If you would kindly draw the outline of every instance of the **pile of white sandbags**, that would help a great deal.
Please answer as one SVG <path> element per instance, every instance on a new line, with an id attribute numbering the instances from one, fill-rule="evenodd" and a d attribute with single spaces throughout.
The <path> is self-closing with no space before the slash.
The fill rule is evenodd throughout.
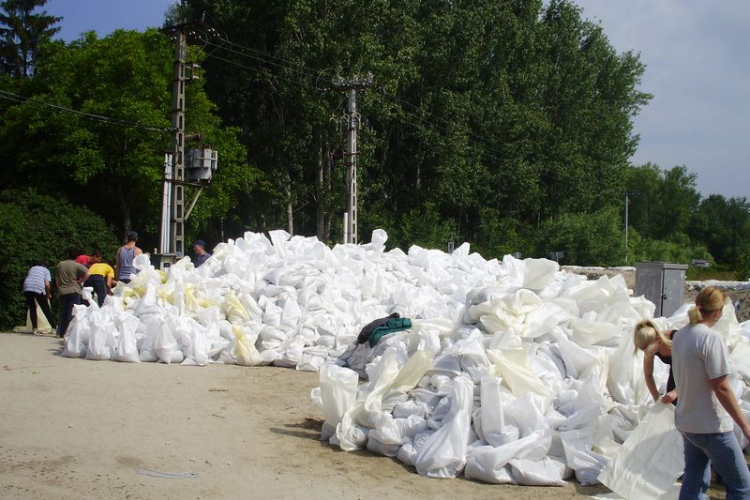
<path id="1" fill-rule="evenodd" d="M 588 281 L 583 277 L 558 271 L 554 262 L 529 259 L 522 262 L 506 257 L 494 283 L 466 291 L 466 302 L 459 320 L 427 318 L 416 322 L 410 331 L 394 335 L 371 349 L 366 343 L 348 356 L 348 368 L 327 363 L 320 371 L 320 386 L 311 394 L 325 416 L 321 438 L 347 451 L 365 448 L 415 467 L 419 474 L 437 478 L 464 477 L 491 483 L 509 483 L 529 485 L 560 485 L 573 474 L 581 484 L 592 484 L 653 404 L 644 384 L 641 353 L 635 351 L 632 336 L 634 323 L 653 314 L 655 306 L 641 297 L 632 297 L 621 276 Z M 745 412 L 750 414 L 750 343 L 750 324 L 738 325 L 730 300 L 716 328 L 728 342 L 737 373 L 732 384 Z M 687 304 L 670 318 L 656 319 L 662 328 L 679 328 L 687 323 Z M 666 367 L 656 360 L 656 379 L 666 385 Z M 357 385 L 360 373 L 367 373 L 368 383 Z M 679 463 L 674 463 L 674 480 L 679 473 Z M 641 463 L 647 467 L 649 457 L 641 457 Z"/>
<path id="2" fill-rule="evenodd" d="M 174 264 L 166 274 L 153 268 L 145 255 L 136 258 L 137 275 L 128 285 L 120 284 L 102 306 L 76 306 L 62 355 L 131 362 L 148 361 L 194 365 L 233 363 L 249 366 L 270 364 L 320 372 L 321 386 L 312 394 L 324 413 L 323 438 L 347 451 L 364 448 L 414 465 L 419 473 L 431 477 L 464 477 L 497 483 L 559 485 L 574 472 L 580 483 L 590 484 L 645 414 L 650 397 L 643 381 L 640 354 L 633 351 L 632 328 L 639 319 L 652 316 L 655 306 L 641 297 L 632 297 L 621 276 L 590 281 L 583 276 L 562 272 L 555 262 L 539 259 L 487 260 L 462 245 L 451 254 L 412 246 L 408 253 L 385 249 L 386 233 L 377 229 L 370 244 L 329 247 L 316 240 L 273 230 L 268 236 L 252 233 L 217 246 L 205 264 L 196 269 L 187 257 Z M 750 380 L 750 324 L 739 325 L 728 312 L 716 327 L 730 344 L 741 379 Z M 385 337 L 375 346 L 355 344 L 361 326 L 395 312 L 412 320 L 412 329 Z M 678 328 L 686 322 L 685 307 L 670 318 L 657 319 L 663 328 Z M 738 396 L 749 399 L 744 382 L 735 379 Z M 665 380 L 666 368 L 657 361 L 657 380 Z"/>
<path id="3" fill-rule="evenodd" d="M 66 335 L 65 356 L 126 361 L 155 361 L 200 365 L 217 362 L 251 365 L 271 364 L 316 372 L 327 360 L 337 360 L 353 345 L 362 325 L 396 311 L 409 318 L 441 318 L 455 323 L 461 316 L 467 291 L 516 274 L 512 266 L 523 266 L 520 260 L 507 266 L 470 253 L 467 243 L 451 254 L 413 247 L 408 255 L 397 249 L 385 252 L 386 232 L 375 230 L 370 244 L 337 246 L 332 250 L 315 238 L 291 237 L 285 231 L 272 231 L 269 238 L 261 234 L 247 233 L 241 238 L 218 245 L 206 264 L 196 269 L 187 257 L 179 261 L 165 274 L 153 268 L 145 254 L 136 258 L 135 265 L 139 272 L 129 284 L 118 285 L 102 306 L 75 306 L 73 320 Z"/>

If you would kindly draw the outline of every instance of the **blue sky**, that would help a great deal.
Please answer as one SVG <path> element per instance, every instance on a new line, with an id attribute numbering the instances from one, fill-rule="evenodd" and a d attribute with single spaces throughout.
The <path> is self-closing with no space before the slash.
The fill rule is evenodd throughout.
<path id="1" fill-rule="evenodd" d="M 640 135 L 640 145 L 631 162 L 639 165 L 651 161 L 665 170 L 681 164 L 697 175 L 697 186 L 702 195 L 720 194 L 726 197 L 750 197 L 750 66 L 750 0 L 719 0 L 712 2 L 701 0 L 574 0 L 583 10 L 584 17 L 601 24 L 613 47 L 619 52 L 630 50 L 640 55 L 647 68 L 640 88 L 655 96 L 635 119 L 635 132 Z M 45 8 L 51 15 L 63 16 L 61 36 L 66 42 L 75 39 L 84 31 L 95 30 L 103 37 L 118 28 L 141 30 L 162 25 L 165 11 L 175 0 L 49 0 Z"/>

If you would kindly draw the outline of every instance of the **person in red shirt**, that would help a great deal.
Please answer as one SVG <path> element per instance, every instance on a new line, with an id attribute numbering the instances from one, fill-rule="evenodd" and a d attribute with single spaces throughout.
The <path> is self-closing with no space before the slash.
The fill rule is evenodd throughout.
<path id="1" fill-rule="evenodd" d="M 91 261 L 91 257 L 78 251 L 79 254 L 78 257 L 74 260 L 78 263 L 84 266 L 88 267 Z"/>

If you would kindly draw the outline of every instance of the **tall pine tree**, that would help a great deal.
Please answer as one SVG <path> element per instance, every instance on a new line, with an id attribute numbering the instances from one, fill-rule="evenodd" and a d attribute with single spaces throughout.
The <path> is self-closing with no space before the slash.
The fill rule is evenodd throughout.
<path id="1" fill-rule="evenodd" d="M 18 78 L 22 78 L 33 75 L 38 49 L 42 42 L 48 40 L 59 31 L 60 27 L 55 26 L 62 18 L 49 15 L 45 10 L 38 10 L 46 4 L 48 0 L 5 0 L 0 3 L 0 71 L 4 74 Z"/>

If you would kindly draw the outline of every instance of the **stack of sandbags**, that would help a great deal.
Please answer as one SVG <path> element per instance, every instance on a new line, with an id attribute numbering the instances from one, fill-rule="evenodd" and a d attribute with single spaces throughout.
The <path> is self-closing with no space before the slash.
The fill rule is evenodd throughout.
<path id="1" fill-rule="evenodd" d="M 631 297 L 622 277 L 603 277 L 596 281 L 559 272 L 554 262 L 530 259 L 513 263 L 516 273 L 505 274 L 494 283 L 467 291 L 464 310 L 458 322 L 431 319 L 417 320 L 411 331 L 387 339 L 374 348 L 359 346 L 358 351 L 369 350 L 368 356 L 350 356 L 350 368 L 329 364 L 321 369 L 321 386 L 311 394 L 325 414 L 322 438 L 346 451 L 363 449 L 399 459 L 427 477 L 447 478 L 462 474 L 467 478 L 488 482 L 533 485 L 559 485 L 573 474 L 581 484 L 592 484 L 652 405 L 643 380 L 641 352 L 635 352 L 631 329 L 640 318 L 653 316 L 654 306 L 642 297 Z M 747 342 L 728 302 L 724 316 L 716 326 L 732 349 L 735 365 L 741 368 L 733 383 L 745 411 L 750 410 L 748 389 Z M 663 328 L 679 328 L 687 322 L 685 306 L 672 317 L 656 319 Z M 657 361 L 657 380 L 666 380 L 666 367 Z M 368 382 L 357 387 L 357 373 L 365 373 Z"/>

